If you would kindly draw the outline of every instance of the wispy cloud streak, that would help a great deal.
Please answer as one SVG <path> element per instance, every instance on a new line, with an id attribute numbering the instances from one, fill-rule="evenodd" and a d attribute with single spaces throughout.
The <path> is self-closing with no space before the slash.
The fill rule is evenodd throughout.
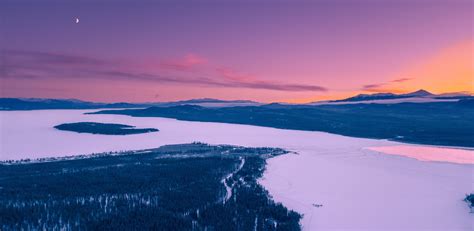
<path id="1" fill-rule="evenodd" d="M 400 79 L 395 79 L 390 82 L 394 83 L 399 83 L 408 81 L 414 79 L 412 78 L 398 78 Z"/>
<path id="2" fill-rule="evenodd" d="M 183 84 L 215 87 L 242 88 L 283 91 L 326 91 L 327 89 L 323 87 L 314 85 L 279 83 L 260 80 L 254 76 L 249 75 L 245 77 L 240 76 L 233 71 L 222 72 L 222 70 L 217 72 L 216 76 L 203 77 L 204 74 L 197 72 L 192 72 L 191 75 L 180 75 L 180 71 L 188 72 L 195 66 L 207 63 L 207 60 L 197 55 L 187 55 L 181 60 L 170 60 L 162 62 L 160 66 L 177 71 L 173 74 L 166 74 L 155 71 L 149 71 L 137 70 L 117 62 L 83 56 L 60 54 L 45 52 L 41 52 L 10 50 L 4 50 L 0 55 L 5 62 L 0 68 L 0 78 L 19 78 L 46 81 L 53 79 L 68 79 L 72 80 L 91 79 L 113 80 L 144 81 L 166 84 Z"/>
<path id="3" fill-rule="evenodd" d="M 159 66 L 160 68 L 181 71 L 192 71 L 197 66 L 205 64 L 209 61 L 203 57 L 199 56 L 200 55 L 190 53 L 181 58 L 175 59 L 165 59 L 160 61 Z"/>
<path id="4" fill-rule="evenodd" d="M 414 78 L 400 78 L 398 79 L 394 79 L 384 83 L 380 83 L 368 84 L 362 86 L 360 90 L 366 91 L 369 92 L 386 92 L 397 93 L 402 92 L 402 91 L 395 89 L 389 85 L 393 84 L 405 82 L 412 80 Z"/>

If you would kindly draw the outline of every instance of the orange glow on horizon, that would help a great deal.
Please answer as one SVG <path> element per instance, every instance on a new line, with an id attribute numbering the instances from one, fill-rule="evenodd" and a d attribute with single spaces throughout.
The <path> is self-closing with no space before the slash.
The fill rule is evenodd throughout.
<path id="1" fill-rule="evenodd" d="M 473 93 L 474 85 L 474 65 L 473 61 L 474 41 L 464 41 L 442 50 L 433 56 L 423 61 L 419 64 L 402 71 L 395 75 L 392 79 L 405 78 L 411 78 L 407 81 L 402 83 L 395 82 L 389 84 L 385 87 L 392 89 L 396 89 L 402 92 L 408 92 L 420 89 L 424 89 L 433 93 L 466 92 Z"/>
<path id="2" fill-rule="evenodd" d="M 359 90 L 337 94 L 336 93 L 304 98 L 297 98 L 282 100 L 283 102 L 292 103 L 307 103 L 316 101 L 333 100 L 341 99 L 364 93 L 369 94 L 376 93 L 389 92 L 398 94 L 411 92 L 416 90 L 423 89 L 435 94 L 449 93 L 456 92 L 461 92 L 474 95 L 474 61 L 473 57 L 474 51 L 474 41 L 469 40 L 457 43 L 446 48 L 410 67 L 400 71 L 396 74 L 388 78 L 390 81 L 380 84 L 380 86 L 369 89 Z"/>

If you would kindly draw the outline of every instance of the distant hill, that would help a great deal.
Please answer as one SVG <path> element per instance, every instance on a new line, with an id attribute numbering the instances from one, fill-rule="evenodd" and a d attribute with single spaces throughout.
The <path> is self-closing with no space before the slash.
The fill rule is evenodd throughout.
<path id="1" fill-rule="evenodd" d="M 383 99 L 388 99 L 399 98 L 398 96 L 392 93 L 377 93 L 375 94 L 361 94 L 348 98 L 342 100 L 338 100 L 330 101 L 331 102 L 335 102 L 354 101 L 370 100 Z"/>
<path id="2" fill-rule="evenodd" d="M 124 102 L 112 103 L 103 103 L 91 102 L 74 99 L 54 99 L 32 98 L 0 98 L 0 110 L 30 110 L 53 109 L 88 109 L 111 108 L 144 108 L 153 106 L 158 107 L 164 107 L 184 105 L 196 105 L 206 107 L 256 106 L 261 105 L 261 104 L 253 101 L 245 100 L 223 100 L 206 98 L 200 99 L 195 99 L 172 102 L 160 102 L 138 103 L 128 103 Z"/>
<path id="3" fill-rule="evenodd" d="M 224 100 L 209 98 L 203 98 L 199 99 L 193 99 L 181 101 L 177 101 L 173 103 L 181 104 L 185 104 L 200 103 L 256 103 L 256 102 L 248 100 Z"/>
<path id="4" fill-rule="evenodd" d="M 385 93 L 365 94 L 361 94 L 351 97 L 344 99 L 338 100 L 324 101 L 309 103 L 313 105 L 328 104 L 358 103 L 356 102 L 365 103 L 395 103 L 410 102 L 417 103 L 432 102 L 436 102 L 457 101 L 461 99 L 474 98 L 474 97 L 466 93 L 447 93 L 438 95 L 434 94 L 422 89 L 416 91 L 404 94 Z"/>
<path id="5" fill-rule="evenodd" d="M 413 92 L 405 94 L 401 94 L 397 96 L 408 97 L 427 97 L 435 95 L 425 90 L 421 89 L 420 90 Z"/>
<path id="6" fill-rule="evenodd" d="M 405 94 L 384 93 L 366 94 L 360 94 L 355 96 L 340 100 L 335 100 L 331 102 L 359 101 L 371 100 L 390 99 L 406 98 L 415 97 L 424 97 L 433 96 L 433 94 L 425 90 L 421 89 L 420 90 L 413 92 Z"/>
<path id="7" fill-rule="evenodd" d="M 87 109 L 110 108 L 131 108 L 144 107 L 148 107 L 151 105 L 142 104 L 120 103 L 99 103 L 83 101 L 75 99 L 52 99 L 30 98 L 0 98 L 0 110 L 29 110 L 52 109 Z"/>
<path id="8" fill-rule="evenodd" d="M 244 106 L 255 106 L 262 105 L 262 104 L 254 101 L 246 100 L 224 100 L 209 98 L 203 98 L 201 99 L 195 99 L 179 101 L 171 102 L 160 103 L 160 104 L 156 106 L 163 106 L 170 107 L 168 106 L 189 105 L 196 105 L 206 107 L 223 107 Z"/>

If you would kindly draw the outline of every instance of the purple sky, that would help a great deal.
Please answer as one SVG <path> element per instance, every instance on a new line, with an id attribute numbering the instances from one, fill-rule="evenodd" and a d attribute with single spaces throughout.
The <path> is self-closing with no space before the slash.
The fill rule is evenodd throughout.
<path id="1" fill-rule="evenodd" d="M 353 1 L 347 0 L 325 1 L 113 1 L 106 0 L 90 1 L 69 0 L 55 1 L 2 1 L 0 3 L 0 76 L 2 97 L 30 97 L 75 98 L 98 101 L 160 101 L 206 97 L 229 99 L 250 99 L 260 101 L 285 101 L 298 102 L 341 97 L 363 92 L 377 92 L 386 90 L 402 92 L 424 88 L 438 93 L 450 91 L 472 91 L 472 40 L 472 2 L 455 0 L 435 1 L 408 0 L 394 1 Z M 451 80 L 449 86 L 442 81 Z M 76 16 L 80 21 L 75 24 Z"/>

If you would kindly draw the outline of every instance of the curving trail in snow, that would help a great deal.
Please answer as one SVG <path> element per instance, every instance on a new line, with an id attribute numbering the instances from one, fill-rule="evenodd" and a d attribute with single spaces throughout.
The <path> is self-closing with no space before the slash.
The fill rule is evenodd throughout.
<path id="1" fill-rule="evenodd" d="M 225 176 L 220 182 L 224 184 L 226 191 L 226 193 L 222 200 L 223 204 L 224 204 L 232 197 L 234 182 L 233 184 L 229 186 L 227 182 L 227 180 L 231 179 L 232 177 L 242 169 L 245 163 L 245 158 L 241 157 L 240 158 L 240 163 L 238 167 L 232 172 Z"/>

